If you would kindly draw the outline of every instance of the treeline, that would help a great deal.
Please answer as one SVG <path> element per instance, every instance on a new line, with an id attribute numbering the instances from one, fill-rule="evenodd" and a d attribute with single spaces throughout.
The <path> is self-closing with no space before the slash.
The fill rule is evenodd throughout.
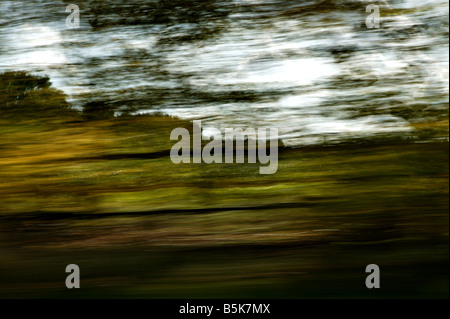
<path id="1" fill-rule="evenodd" d="M 65 93 L 53 87 L 49 77 L 45 76 L 32 75 L 24 71 L 9 71 L 0 74 L 0 118 L 6 120 L 20 120 L 43 119 L 63 121 L 68 120 L 105 120 L 115 118 L 114 106 L 107 101 L 97 101 L 99 100 L 87 101 L 84 105 L 82 111 L 77 110 L 67 101 L 67 97 Z M 132 110 L 122 113 L 122 117 L 129 117 Z"/>

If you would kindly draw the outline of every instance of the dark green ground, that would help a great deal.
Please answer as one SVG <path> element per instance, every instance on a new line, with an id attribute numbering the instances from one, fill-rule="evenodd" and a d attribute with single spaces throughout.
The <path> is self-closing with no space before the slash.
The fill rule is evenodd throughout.
<path id="1" fill-rule="evenodd" d="M 259 165 L 237 165 L 173 164 L 164 152 L 156 153 L 157 143 L 152 143 L 152 134 L 145 137 L 150 152 L 143 155 L 130 154 L 128 146 L 111 142 L 102 148 L 94 147 L 104 137 L 123 136 L 134 132 L 116 131 L 113 126 L 98 122 L 95 134 L 77 124 L 52 131 L 53 139 L 34 140 L 31 133 L 22 150 L 29 156 L 18 156 L 20 145 L 14 143 L 13 137 L 24 132 L 10 132 L 9 146 L 4 146 L 4 154 L 13 149 L 16 156 L 3 156 L 0 163 L 0 203 L 3 208 L 0 217 L 0 297 L 147 297 L 151 298 L 268 297 L 448 297 L 448 143 L 394 143 L 310 148 L 281 151 L 278 173 L 268 176 L 258 174 Z M 81 267 L 81 289 L 76 291 L 65 289 L 65 265 L 76 263 Z M 365 266 L 373 262 L 381 267 L 381 289 L 375 291 L 365 288 Z M 56 139 L 65 137 L 73 146 L 62 145 L 59 152 L 53 149 Z M 107 156 L 112 153 L 129 155 Z M 33 146 L 37 151 L 27 153 Z"/>
<path id="2" fill-rule="evenodd" d="M 6 79 L 0 88 L 12 96 L 0 100 L 0 208 L 0 298 L 57 297 L 220 298 L 383 298 L 388 297 L 417 298 L 448 297 L 448 226 L 448 165 L 449 143 L 433 137 L 448 135 L 448 120 L 423 122 L 408 136 L 360 140 L 336 145 L 294 149 L 280 148 L 279 170 L 275 175 L 259 175 L 259 164 L 172 164 L 168 152 L 175 142 L 169 140 L 171 130 L 176 127 L 192 128 L 192 123 L 162 116 L 111 118 L 107 111 L 79 114 L 56 102 L 53 107 L 47 99 L 59 95 L 46 86 L 36 91 L 35 84 L 19 85 L 16 92 Z M 81 269 L 81 290 L 68 290 L 65 286 L 65 266 L 76 263 Z M 378 264 L 381 269 L 381 289 L 368 290 L 365 286 L 367 264 Z"/>

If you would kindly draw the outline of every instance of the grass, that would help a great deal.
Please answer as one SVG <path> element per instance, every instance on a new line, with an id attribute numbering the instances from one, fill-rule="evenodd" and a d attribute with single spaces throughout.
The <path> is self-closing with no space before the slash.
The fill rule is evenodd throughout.
<path id="1" fill-rule="evenodd" d="M 167 154 L 173 142 L 168 139 L 174 127 L 193 128 L 189 122 L 162 116 L 144 116 L 95 121 L 76 121 L 43 125 L 38 119 L 14 123 L 5 119 L 0 122 L 2 138 L 0 145 L 0 297 L 133 297 L 142 298 L 255 297 L 295 298 L 314 297 L 448 297 L 448 142 L 419 143 L 391 141 L 280 150 L 279 169 L 275 175 L 259 175 L 259 164 L 173 164 Z M 365 265 L 377 263 L 382 271 L 382 289 L 374 293 L 365 288 Z M 80 265 L 82 289 L 74 292 L 65 288 L 65 266 L 71 263 Z"/>

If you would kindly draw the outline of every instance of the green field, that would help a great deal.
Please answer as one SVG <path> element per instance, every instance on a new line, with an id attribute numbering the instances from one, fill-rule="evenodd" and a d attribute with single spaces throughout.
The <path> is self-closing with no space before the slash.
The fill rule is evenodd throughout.
<path id="1" fill-rule="evenodd" d="M 0 166 L 0 297 L 46 297 L 231 298 L 311 298 L 448 297 L 448 142 L 415 143 L 397 139 L 292 149 L 280 147 L 279 169 L 275 175 L 259 175 L 259 164 L 172 164 L 168 153 L 173 142 L 168 139 L 174 127 L 192 128 L 192 123 L 162 116 L 141 116 L 92 121 L 70 118 L 52 123 L 36 119 L 1 119 Z M 72 263 L 80 265 L 82 290 L 68 290 L 65 286 L 65 266 Z M 373 263 L 381 266 L 381 289 L 370 290 L 365 287 L 365 266 Z"/>

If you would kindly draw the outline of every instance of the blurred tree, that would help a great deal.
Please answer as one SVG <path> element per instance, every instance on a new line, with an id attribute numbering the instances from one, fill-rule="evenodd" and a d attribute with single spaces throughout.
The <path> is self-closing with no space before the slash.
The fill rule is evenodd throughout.
<path id="1" fill-rule="evenodd" d="M 134 0 L 125 2 L 117 0 L 102 1 L 92 0 L 80 0 L 76 3 L 83 9 L 84 14 L 93 28 L 103 28 L 112 26 L 131 25 L 159 25 L 164 26 L 158 39 L 158 44 L 176 44 L 193 41 L 200 41 L 212 38 L 216 35 L 223 31 L 226 25 L 227 18 L 233 7 L 230 0 L 145 0 Z"/>
<path id="2" fill-rule="evenodd" d="M 63 116 L 74 116 L 78 113 L 70 107 L 70 105 L 66 100 L 66 96 L 63 92 L 52 87 L 49 77 L 45 76 L 39 76 L 31 75 L 23 71 L 10 71 L 0 74 L 0 116 L 8 118 L 12 116 L 14 117 L 19 116 L 23 118 L 50 117 L 60 118 Z"/>
<path id="3" fill-rule="evenodd" d="M 84 105 L 83 110 L 83 116 L 85 120 L 96 120 L 109 119 L 114 118 L 114 112 L 113 108 L 108 102 L 102 101 L 91 101 Z"/>

